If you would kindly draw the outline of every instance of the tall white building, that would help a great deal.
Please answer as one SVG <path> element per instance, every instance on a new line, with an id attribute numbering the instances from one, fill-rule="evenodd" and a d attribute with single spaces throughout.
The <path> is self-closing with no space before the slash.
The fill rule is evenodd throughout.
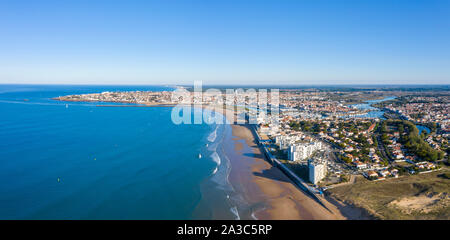
<path id="1" fill-rule="evenodd" d="M 289 160 L 294 161 L 301 161 L 306 159 L 312 155 L 316 150 L 320 150 L 322 147 L 322 142 L 320 141 L 316 141 L 314 142 L 302 143 L 292 144 L 289 149 L 288 154 L 288 156 Z"/>
<path id="2" fill-rule="evenodd" d="M 309 175 L 309 179 L 311 183 L 316 184 L 323 179 L 326 175 L 327 169 L 326 162 L 324 161 L 314 161 L 310 160 L 309 162 L 308 160 Z"/>

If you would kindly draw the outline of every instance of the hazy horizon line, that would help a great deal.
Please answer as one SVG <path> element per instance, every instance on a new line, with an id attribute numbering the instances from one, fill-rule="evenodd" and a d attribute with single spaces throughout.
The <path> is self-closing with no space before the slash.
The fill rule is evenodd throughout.
<path id="1" fill-rule="evenodd" d="M 424 83 L 419 84 L 417 83 L 407 84 L 403 83 L 383 84 L 384 83 L 376 84 L 378 83 L 368 84 L 343 83 L 335 84 L 324 84 L 316 83 L 314 84 L 204 84 L 201 86 L 269 86 L 292 87 L 304 87 L 327 86 L 331 87 L 336 86 L 373 86 L 377 87 L 384 86 L 450 86 L 450 84 Z M 35 85 L 72 86 L 175 86 L 190 87 L 195 85 L 193 84 L 177 84 L 171 83 L 163 84 L 165 83 L 149 84 L 135 84 L 101 83 L 0 83 L 0 85 Z"/>

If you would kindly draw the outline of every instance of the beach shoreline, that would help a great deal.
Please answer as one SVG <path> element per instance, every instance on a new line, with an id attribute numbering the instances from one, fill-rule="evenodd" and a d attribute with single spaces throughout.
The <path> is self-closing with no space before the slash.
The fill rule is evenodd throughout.
<path id="1" fill-rule="evenodd" d="M 323 220 L 342 219 L 346 219 L 334 205 L 325 202 L 325 207 L 321 205 L 308 195 L 297 187 L 283 172 L 266 161 L 258 146 L 248 125 L 239 125 L 231 124 L 233 140 L 224 142 L 228 150 L 233 149 L 234 153 L 227 152 L 229 158 L 231 163 L 231 171 L 229 177 L 230 182 L 237 191 L 242 194 L 250 206 L 256 206 L 252 215 L 257 219 L 269 219 L 282 220 L 289 219 L 312 220 L 325 219 Z"/>
<path id="2" fill-rule="evenodd" d="M 223 109 L 223 112 L 218 112 L 227 117 L 227 120 L 231 127 L 231 134 L 226 135 L 221 147 L 225 156 L 230 162 L 231 168 L 228 179 L 236 193 L 242 197 L 246 203 L 246 206 L 240 209 L 241 219 L 282 220 L 292 219 L 305 220 L 317 220 L 321 219 L 326 220 L 342 220 L 347 219 L 338 209 L 338 208 L 323 198 L 322 205 L 300 189 L 279 169 L 273 166 L 265 159 L 249 125 L 236 123 L 237 117 L 232 113 L 230 109 Z M 217 109 L 212 106 L 205 105 L 202 108 L 217 112 Z M 232 115 L 236 119 L 231 119 Z"/>
<path id="3" fill-rule="evenodd" d="M 222 109 L 209 105 L 204 105 L 200 108 L 209 110 L 224 115 L 231 127 L 231 135 L 226 137 L 220 144 L 222 149 L 221 153 L 229 160 L 231 166 L 227 179 L 237 195 L 247 203 L 245 204 L 236 204 L 241 219 L 274 219 L 278 220 L 291 219 L 309 220 L 322 219 L 330 220 L 335 219 L 347 219 L 341 213 L 336 206 L 325 200 L 323 206 L 300 189 L 279 169 L 273 166 L 266 160 L 259 147 L 249 125 L 236 123 L 238 117 L 229 109 Z M 142 105 L 139 107 L 153 107 L 157 106 L 172 107 L 172 105 Z M 115 107 L 123 107 L 123 105 L 112 105 Z"/>

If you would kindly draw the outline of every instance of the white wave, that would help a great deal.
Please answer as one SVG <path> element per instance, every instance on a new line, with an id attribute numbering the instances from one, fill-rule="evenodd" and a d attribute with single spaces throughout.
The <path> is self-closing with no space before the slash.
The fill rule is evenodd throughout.
<path id="1" fill-rule="evenodd" d="M 237 207 L 234 207 L 230 208 L 231 211 L 235 216 L 236 217 L 235 220 L 240 220 L 240 217 L 238 212 Z"/>
<path id="2" fill-rule="evenodd" d="M 214 160 L 213 161 L 217 163 L 217 167 L 218 166 L 221 164 L 221 160 L 218 154 L 216 153 L 218 152 L 213 152 L 215 153 L 212 153 L 210 157 Z"/>
<path id="3" fill-rule="evenodd" d="M 214 142 L 217 137 L 217 133 L 218 127 L 217 125 L 215 129 L 208 137 L 207 140 L 210 142 Z"/>

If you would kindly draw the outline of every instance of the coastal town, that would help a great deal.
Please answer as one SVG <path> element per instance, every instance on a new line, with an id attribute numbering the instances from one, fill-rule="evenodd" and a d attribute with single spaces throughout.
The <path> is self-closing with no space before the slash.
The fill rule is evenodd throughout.
<path id="1" fill-rule="evenodd" d="M 181 102 L 206 105 L 219 105 L 236 110 L 238 115 L 248 119 L 253 116 L 257 121 L 250 124 L 258 137 L 259 143 L 272 163 L 274 159 L 288 175 L 293 175 L 300 186 L 318 196 L 333 195 L 333 191 L 343 186 L 366 184 L 391 179 L 406 179 L 439 172 L 441 178 L 450 178 L 450 174 L 447 170 L 448 165 L 450 122 L 450 94 L 449 90 L 409 91 L 396 90 L 386 91 L 382 89 L 368 90 L 334 90 L 314 88 L 310 89 L 280 89 L 277 110 L 277 114 L 273 113 L 273 100 L 269 94 L 267 104 L 262 107 L 257 105 L 251 99 L 256 96 L 252 92 L 242 101 L 227 101 L 215 92 L 203 92 L 201 100 L 196 100 L 192 91 L 188 101 L 184 98 Z M 54 99 L 64 101 L 81 101 L 135 104 L 149 106 L 173 106 L 180 102 L 180 99 L 174 99 L 171 91 L 153 92 L 137 92 L 108 92 L 65 96 Z M 444 192 L 437 202 L 443 202 L 444 211 L 447 212 L 449 199 L 448 192 Z"/>
<path id="2" fill-rule="evenodd" d="M 33 236 L 56 233 L 62 225 L 76 225 L 66 233 L 93 234 L 160 236 L 165 239 L 278 240 L 284 236 L 334 238 L 342 233 L 345 237 L 364 238 L 370 233 L 403 239 L 422 231 L 429 238 L 441 238 L 443 228 L 437 225 L 450 221 L 450 0 L 390 0 L 290 0 L 284 1 L 176 0 L 166 1 L 0 0 L 0 219 L 13 234 L 26 232 Z M 36 220 L 57 224 L 56 228 L 35 224 Z M 30 224 L 15 231 L 9 224 Z M 412 230 L 413 222 L 421 226 Z"/>

